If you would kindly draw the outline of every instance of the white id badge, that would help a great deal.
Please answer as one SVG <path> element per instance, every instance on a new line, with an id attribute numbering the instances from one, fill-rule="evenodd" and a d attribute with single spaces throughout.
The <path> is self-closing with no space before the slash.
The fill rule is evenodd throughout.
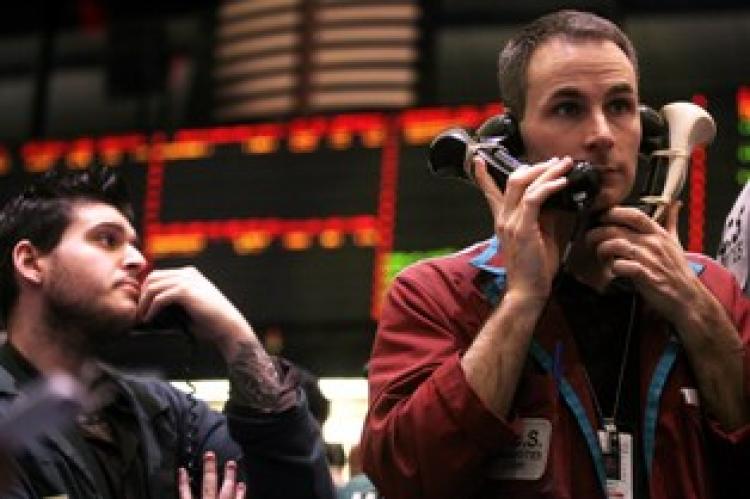
<path id="1" fill-rule="evenodd" d="M 598 431 L 605 464 L 605 472 L 607 476 L 607 497 L 614 499 L 633 499 L 633 458 L 632 435 L 628 433 L 618 432 L 614 434 L 604 431 Z"/>
<path id="2" fill-rule="evenodd" d="M 542 477 L 546 468 L 550 447 L 552 428 L 551 421 L 540 418 L 522 418 L 523 430 L 519 440 L 515 446 L 508 448 L 494 459 L 486 475 L 492 479 L 505 480 L 537 480 Z"/>

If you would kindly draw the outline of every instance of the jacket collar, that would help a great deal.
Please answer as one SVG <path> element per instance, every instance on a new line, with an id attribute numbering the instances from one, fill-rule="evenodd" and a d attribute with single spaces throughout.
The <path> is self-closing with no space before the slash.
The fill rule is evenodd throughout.
<path id="1" fill-rule="evenodd" d="M 155 419 L 169 410 L 170 405 L 165 396 L 160 397 L 149 385 L 139 381 L 109 365 L 102 364 L 101 367 L 111 380 L 130 402 L 131 407 L 138 423 L 143 453 L 144 464 L 146 468 L 147 476 L 153 477 L 157 475 L 164 464 L 162 461 L 169 453 L 162 450 L 153 435 L 152 425 Z M 159 497 L 163 495 L 158 488 L 156 481 L 150 481 L 148 487 L 152 497 Z"/>
<path id="2" fill-rule="evenodd" d="M 140 410 L 136 411 L 139 417 L 144 417 L 148 420 L 152 419 L 165 411 L 169 409 L 169 404 L 163 397 L 159 397 L 136 381 L 127 374 L 108 364 L 98 363 L 99 367 L 126 397 L 131 401 L 135 401 L 134 406 Z"/>
<path id="3" fill-rule="evenodd" d="M 470 264 L 484 273 L 492 277 L 488 282 L 481 290 L 487 300 L 493 305 L 497 305 L 506 288 L 507 282 L 507 272 L 504 266 L 501 252 L 502 246 L 496 234 L 490 239 L 488 244 L 482 252 L 471 260 Z M 704 265 L 695 261 L 689 260 L 689 264 L 696 276 L 700 276 L 705 269 Z"/>
<path id="4" fill-rule="evenodd" d="M 40 375 L 37 369 L 26 360 L 10 342 L 6 342 L 0 346 L 0 395 L 14 396 L 28 383 L 37 379 Z"/>
<path id="5" fill-rule="evenodd" d="M 130 402 L 139 425 L 141 435 L 150 435 L 148 428 L 152 420 L 169 409 L 169 404 L 165 397 L 160 397 L 146 386 L 132 380 L 126 375 L 109 365 L 98 363 L 104 374 Z M 5 344 L 0 347 L 0 394 L 3 398 L 14 399 L 27 383 L 39 378 L 40 373 L 9 344 Z M 74 442 L 82 437 L 76 437 L 71 428 L 53 429 L 46 432 L 43 437 L 59 450 L 86 478 L 89 488 L 95 489 L 95 480 L 84 458 Z M 157 442 L 152 438 L 143 438 L 145 464 L 148 468 L 148 474 L 152 475 L 158 471 L 159 461 L 155 456 L 161 455 Z M 78 445 L 83 445 L 79 440 Z"/>
<path id="6" fill-rule="evenodd" d="M 16 396 L 19 392 L 28 383 L 40 378 L 40 372 L 20 354 L 8 341 L 0 347 L 0 395 Z M 136 383 L 128 383 L 128 376 L 112 366 L 102 363 L 97 363 L 98 367 L 110 381 L 114 383 L 120 391 L 124 393 L 129 400 L 137 400 L 143 408 L 143 414 L 150 420 L 169 408 L 166 400 L 155 396 L 149 390 L 139 389 Z"/>
<path id="7" fill-rule="evenodd" d="M 500 253 L 501 245 L 497 236 L 493 236 L 483 251 L 470 261 L 470 265 L 478 269 L 489 277 L 482 286 L 481 291 L 486 299 L 493 305 L 497 305 L 506 287 L 507 273 L 502 261 L 502 254 Z"/>

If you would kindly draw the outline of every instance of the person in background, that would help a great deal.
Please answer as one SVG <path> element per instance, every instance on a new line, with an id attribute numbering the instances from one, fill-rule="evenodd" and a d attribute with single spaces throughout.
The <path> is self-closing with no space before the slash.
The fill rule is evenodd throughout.
<path id="1" fill-rule="evenodd" d="M 309 370 L 299 366 L 296 366 L 298 373 L 300 386 L 305 392 L 308 403 L 309 410 L 322 429 L 330 414 L 330 401 L 322 392 L 319 385 L 319 378 Z"/>
<path id="2" fill-rule="evenodd" d="M 360 445 L 354 445 L 351 449 L 348 456 L 349 472 L 350 479 L 347 482 L 337 489 L 337 499 L 377 499 L 380 497 L 376 489 L 362 469 L 361 454 L 361 449 Z"/>
<path id="3" fill-rule="evenodd" d="M 481 158 L 472 159 L 473 177 L 487 199 L 494 219 L 494 237 L 452 255 L 420 262 L 398 274 L 385 300 L 370 361 L 370 405 L 362 440 L 364 470 L 387 499 L 520 498 L 729 498 L 745 488 L 750 444 L 750 304 L 728 271 L 706 256 L 685 253 L 674 235 L 678 212 L 676 203 L 658 223 L 637 208 L 621 205 L 633 189 L 641 134 L 637 56 L 630 41 L 614 23 L 590 13 L 566 10 L 548 14 L 528 24 L 505 45 L 499 60 L 501 96 L 525 149 L 521 159 L 530 166 L 513 171 L 501 191 Z M 600 175 L 600 189 L 588 208 L 595 223 L 581 227 L 578 212 L 551 207 L 546 201 L 567 187 L 575 159 L 590 162 Z"/>
<path id="4" fill-rule="evenodd" d="M 330 412 L 330 401 L 323 393 L 320 388 L 318 376 L 304 368 L 297 366 L 301 386 L 305 393 L 311 413 L 318 423 L 321 430 L 328 419 Z M 338 487 L 342 480 L 342 474 L 345 463 L 345 458 L 342 445 L 339 443 L 332 443 L 324 440 L 325 450 L 331 476 L 335 487 Z"/>
<path id="5" fill-rule="evenodd" d="M 178 467 L 185 467 L 193 481 L 191 493 L 200 497 L 203 475 L 201 459 L 209 451 L 215 469 L 233 471 L 255 498 L 333 498 L 334 494 L 319 428 L 310 413 L 291 366 L 266 354 L 249 323 L 216 287 L 194 267 L 148 271 L 133 224 L 132 212 L 122 183 L 112 170 L 96 168 L 83 171 L 54 170 L 44 175 L 5 205 L 0 213 L 0 312 L 9 337 L 0 350 L 0 418 L 27 384 L 56 370 L 79 378 L 85 366 L 96 365 L 96 376 L 89 376 L 91 390 L 106 386 L 110 396 L 106 403 L 81 415 L 73 426 L 61 432 L 52 428 L 13 457 L 16 481 L 2 497 L 31 498 L 65 495 L 77 498 L 159 498 L 178 497 Z M 97 351 L 140 322 L 148 322 L 166 310 L 179 311 L 193 335 L 216 346 L 227 363 L 231 392 L 223 415 L 161 381 L 127 375 L 97 361 Z"/>
<path id="6" fill-rule="evenodd" d="M 717 256 L 718 261 L 732 272 L 746 295 L 750 292 L 750 281 L 748 272 L 750 261 L 749 253 L 750 235 L 748 228 L 750 220 L 750 183 L 746 183 L 739 195 L 738 195 L 732 208 L 726 219 Z"/>

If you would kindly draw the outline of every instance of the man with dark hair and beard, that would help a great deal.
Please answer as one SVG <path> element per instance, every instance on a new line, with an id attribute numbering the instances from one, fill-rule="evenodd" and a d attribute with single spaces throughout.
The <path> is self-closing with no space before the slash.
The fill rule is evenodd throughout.
<path id="1" fill-rule="evenodd" d="M 0 416 L 30 381 L 58 372 L 91 379 L 93 366 L 97 386 L 108 386 L 108 401 L 64 430 L 51 429 L 15 456 L 16 482 L 2 497 L 151 498 L 177 497 L 179 466 L 193 471 L 193 494 L 207 484 L 201 484 L 201 462 L 225 470 L 221 497 L 242 497 L 242 481 L 255 498 L 326 498 L 334 496 L 319 427 L 310 414 L 292 368 L 268 356 L 244 317 L 209 280 L 193 268 L 148 271 L 132 222 L 132 213 L 122 183 L 106 168 L 83 171 L 52 170 L 6 205 L 0 213 L 0 311 L 8 332 L 8 342 L 0 348 Z M 192 335 L 214 344 L 227 362 L 231 389 L 223 416 L 164 382 L 126 375 L 96 361 L 96 351 L 140 322 L 148 322 L 167 307 L 179 307 L 187 316 Z M 216 497 L 216 490 L 203 489 L 203 497 Z"/>

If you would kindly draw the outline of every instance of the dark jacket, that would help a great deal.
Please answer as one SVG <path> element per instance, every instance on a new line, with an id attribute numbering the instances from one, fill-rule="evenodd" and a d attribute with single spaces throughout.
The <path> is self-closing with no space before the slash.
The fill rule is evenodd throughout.
<path id="1" fill-rule="evenodd" d="M 197 457 L 209 450 L 215 451 L 219 465 L 230 459 L 241 460 L 250 497 L 257 499 L 333 498 L 334 494 L 319 428 L 309 413 L 303 393 L 299 390 L 298 403 L 283 413 L 263 414 L 227 403 L 224 415 L 211 410 L 206 404 L 191 397 L 162 381 L 136 377 L 109 370 L 112 378 L 130 402 L 137 420 L 140 445 L 147 481 L 148 497 L 155 499 L 177 497 L 176 476 L 177 468 L 186 462 L 187 437 L 192 434 Z M 78 499 L 107 497 L 96 490 L 96 481 L 81 451 L 80 434 L 71 427 L 64 430 L 51 430 L 28 446 L 19 458 L 18 482 L 11 490 L 0 494 L 1 498 L 40 498 L 60 495 Z M 18 394 L 23 382 L 18 374 L 18 370 L 4 353 L 0 347 L 0 417 Z"/>

